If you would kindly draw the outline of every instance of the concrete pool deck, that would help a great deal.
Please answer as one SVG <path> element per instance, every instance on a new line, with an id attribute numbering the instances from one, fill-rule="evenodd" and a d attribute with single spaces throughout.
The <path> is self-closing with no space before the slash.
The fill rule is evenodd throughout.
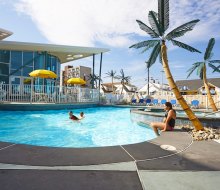
<path id="1" fill-rule="evenodd" d="M 41 189 L 54 190 L 63 189 L 67 190 L 71 189 L 82 190 L 123 190 L 160 189 L 167 190 L 178 189 L 204 189 L 215 190 L 219 188 L 220 171 L 220 144 L 215 141 L 207 141 L 193 142 L 191 136 L 187 133 L 178 129 L 172 132 L 165 132 L 159 137 L 150 141 L 136 144 L 109 147 L 93 148 L 52 148 L 36 146 L 22 145 L 0 142 L 0 184 L 1 190 L 9 190 L 20 189 L 24 190 L 37 189 Z M 171 145 L 177 149 L 173 151 L 165 150 L 160 147 L 162 145 Z"/>

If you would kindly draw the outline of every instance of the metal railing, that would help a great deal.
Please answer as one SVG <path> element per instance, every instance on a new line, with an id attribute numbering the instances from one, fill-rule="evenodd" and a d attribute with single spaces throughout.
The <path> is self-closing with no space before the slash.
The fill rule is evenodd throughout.
<path id="1" fill-rule="evenodd" d="M 0 84 L 0 102 L 11 102 L 32 103 L 68 103 L 89 102 L 98 102 L 99 100 L 99 91 L 96 89 L 92 89 L 76 87 L 51 86 L 47 85 L 18 85 Z"/>

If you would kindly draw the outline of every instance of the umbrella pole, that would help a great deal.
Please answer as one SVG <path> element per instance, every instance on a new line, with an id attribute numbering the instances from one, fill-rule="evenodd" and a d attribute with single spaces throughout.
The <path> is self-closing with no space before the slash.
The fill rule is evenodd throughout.
<path id="1" fill-rule="evenodd" d="M 33 78 L 31 78 L 31 99 L 30 103 L 32 104 L 33 92 Z"/>

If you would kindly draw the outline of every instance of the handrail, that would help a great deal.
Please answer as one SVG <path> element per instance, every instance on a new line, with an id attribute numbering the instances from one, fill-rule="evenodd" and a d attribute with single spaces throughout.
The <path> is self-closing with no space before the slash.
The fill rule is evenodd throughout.
<path id="1" fill-rule="evenodd" d="M 216 114 L 214 113 L 219 113 L 220 111 L 219 109 L 218 111 L 216 111 L 209 113 L 205 114 L 204 117 L 208 116 L 209 115 Z"/>

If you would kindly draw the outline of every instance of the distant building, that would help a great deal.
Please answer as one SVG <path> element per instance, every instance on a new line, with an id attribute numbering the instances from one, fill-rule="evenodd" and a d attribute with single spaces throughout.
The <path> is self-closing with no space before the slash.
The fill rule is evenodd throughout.
<path id="1" fill-rule="evenodd" d="M 117 83 L 113 83 L 113 89 L 112 88 L 112 83 L 104 83 L 102 84 L 101 93 L 112 93 L 113 91 L 114 88 L 115 95 L 116 94 L 131 95 L 132 95 L 137 91 L 137 87 L 131 84 L 125 84 L 123 85 L 119 82 L 115 82 Z"/>
<path id="2" fill-rule="evenodd" d="M 201 94 L 205 95 L 206 93 L 204 85 L 203 80 L 199 79 L 195 79 L 191 80 L 182 80 L 176 81 L 176 83 L 182 95 L 192 95 Z M 212 78 L 208 79 L 208 82 L 210 89 L 211 94 L 213 95 L 217 94 L 218 96 L 220 93 L 220 78 Z"/>
<path id="3" fill-rule="evenodd" d="M 168 85 L 166 84 L 161 85 L 160 83 L 155 83 L 155 81 L 150 81 L 149 84 L 149 95 L 173 95 L 172 91 L 170 91 L 170 89 Z M 143 87 L 138 90 L 139 94 L 143 96 L 147 96 L 148 94 L 148 84 L 145 84 Z"/>
<path id="4" fill-rule="evenodd" d="M 67 80 L 71 78 L 81 78 L 87 82 L 86 85 L 87 87 L 91 87 L 90 80 L 87 80 L 89 75 L 91 74 L 91 69 L 90 67 L 80 66 L 75 66 L 77 67 L 69 66 L 69 65 L 64 67 L 64 71 L 62 71 L 62 77 L 61 77 L 62 79 L 61 84 L 65 85 Z"/>

